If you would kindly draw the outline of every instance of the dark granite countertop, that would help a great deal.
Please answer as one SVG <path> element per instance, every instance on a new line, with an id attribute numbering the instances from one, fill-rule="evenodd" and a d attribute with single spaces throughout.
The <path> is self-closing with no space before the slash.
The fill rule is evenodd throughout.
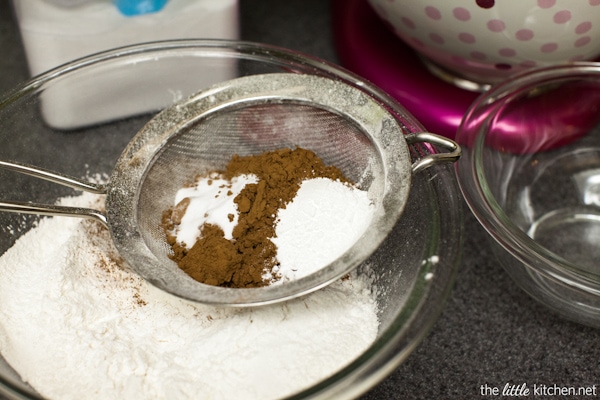
<path id="1" fill-rule="evenodd" d="M 566 321 L 554 315 L 517 288 L 495 259 L 490 249 L 487 235 L 465 206 L 465 243 L 463 260 L 456 284 L 443 313 L 430 333 L 412 355 L 384 381 L 363 396 L 364 400 L 397 399 L 477 399 L 501 397 L 481 395 L 481 385 L 502 388 L 506 383 L 534 385 L 589 387 L 600 384 L 599 364 L 600 356 L 600 339 L 598 331 Z M 241 0 L 241 38 L 283 46 L 336 62 L 337 58 L 332 42 L 330 5 L 326 0 Z M 0 1 L 0 93 L 28 78 L 26 63 L 16 24 L 7 1 Z M 558 396 L 543 397 L 530 393 L 529 398 L 562 398 Z"/>

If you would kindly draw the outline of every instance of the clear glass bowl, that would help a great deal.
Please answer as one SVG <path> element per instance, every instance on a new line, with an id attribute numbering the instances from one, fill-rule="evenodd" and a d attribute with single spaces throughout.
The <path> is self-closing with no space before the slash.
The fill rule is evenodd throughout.
<path id="1" fill-rule="evenodd" d="M 102 53 L 76 61 L 34 78 L 4 95 L 0 101 L 0 159 L 24 162 L 77 177 L 99 174 L 110 175 L 117 159 L 133 135 L 165 107 L 216 82 L 239 76 L 272 72 L 313 74 L 338 79 L 360 89 L 380 102 L 395 116 L 407 134 L 424 131 L 423 127 L 398 104 L 382 91 L 355 75 L 329 63 L 284 49 L 252 43 L 211 40 L 186 40 L 143 44 Z M 385 377 L 410 354 L 423 338 L 441 312 L 457 271 L 462 239 L 461 203 L 452 166 L 435 165 L 414 175 L 405 211 L 383 243 L 367 261 L 372 267 L 379 293 L 380 327 L 376 340 L 362 355 L 324 381 L 317 383 L 291 398 L 347 398 L 359 396 Z M 63 196 L 74 194 L 71 190 L 20 175 L 0 170 L 3 199 L 50 203 Z M 5 227 L 0 232 L 0 251 L 5 252 L 18 237 L 31 228 L 40 217 L 0 213 L 0 226 Z M 29 399 L 39 397 L 4 361 L 0 359 L 0 387 L 6 396 Z M 431 145 L 410 145 L 411 156 L 415 161 L 435 150 Z"/>
<path id="2" fill-rule="evenodd" d="M 463 157 L 456 167 L 462 192 L 471 209 L 493 238 L 497 257 L 516 283 L 534 298 L 566 318 L 591 326 L 600 327 L 600 111 L 598 107 L 600 96 L 600 63 L 578 63 L 535 70 L 515 77 L 493 88 L 478 99 L 467 112 L 455 138 L 463 149 Z"/>

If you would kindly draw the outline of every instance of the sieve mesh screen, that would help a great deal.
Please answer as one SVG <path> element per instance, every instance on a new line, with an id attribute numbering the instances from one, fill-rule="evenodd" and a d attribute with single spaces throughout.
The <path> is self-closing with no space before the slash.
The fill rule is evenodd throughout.
<path id="1" fill-rule="evenodd" d="M 194 121 L 178 131 L 155 157 L 141 184 L 137 215 L 139 230 L 148 248 L 163 262 L 175 265 L 168 257 L 170 250 L 160 225 L 163 212 L 173 205 L 176 192 L 182 187 L 193 182 L 197 175 L 205 175 L 212 171 L 223 169 L 233 155 L 253 155 L 276 149 L 301 147 L 312 150 L 327 164 L 339 167 L 346 177 L 368 191 L 374 200 L 379 197 L 384 184 L 375 178 L 384 176 L 376 149 L 366 134 L 354 123 L 337 114 L 319 107 L 288 102 L 279 104 L 253 104 L 242 107 L 237 107 Z"/>

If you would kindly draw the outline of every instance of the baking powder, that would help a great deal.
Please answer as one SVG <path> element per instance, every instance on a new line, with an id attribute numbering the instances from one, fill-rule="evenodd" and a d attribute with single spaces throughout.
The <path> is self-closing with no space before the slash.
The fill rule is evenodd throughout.
<path id="1" fill-rule="evenodd" d="M 373 217 L 375 208 L 366 192 L 348 184 L 326 178 L 316 178 L 303 181 L 298 192 L 292 202 L 279 211 L 275 237 L 271 239 L 277 247 L 277 256 L 280 266 L 275 272 L 282 277 L 281 281 L 297 279 L 317 271 L 338 258 L 356 242 L 366 230 Z"/>
<path id="2" fill-rule="evenodd" d="M 337 371 L 363 352 L 374 340 L 378 331 L 377 305 L 368 278 L 362 275 L 353 275 L 305 297 L 277 305 L 245 309 L 221 308 L 189 303 L 156 289 L 128 270 L 114 250 L 107 231 L 96 222 L 72 218 L 57 217 L 43 219 L 0 258 L 0 353 L 21 376 L 45 397 L 59 399 L 151 399 L 155 398 L 268 399 L 286 396 L 309 386 Z M 63 204 L 87 207 L 93 204 L 92 195 L 85 195 L 64 200 Z"/>
<path id="3" fill-rule="evenodd" d="M 205 223 L 218 225 L 223 231 L 225 239 L 231 240 L 233 230 L 238 221 L 239 214 L 234 199 L 248 183 L 256 183 L 258 178 L 254 175 L 239 175 L 230 180 L 211 176 L 197 180 L 193 186 L 182 188 L 177 191 L 175 199 L 175 206 L 185 199 L 190 201 L 182 218 L 180 224 L 177 225 L 175 235 L 178 242 L 186 244 L 186 247 L 191 248 L 197 240 L 200 233 L 200 227 Z"/>

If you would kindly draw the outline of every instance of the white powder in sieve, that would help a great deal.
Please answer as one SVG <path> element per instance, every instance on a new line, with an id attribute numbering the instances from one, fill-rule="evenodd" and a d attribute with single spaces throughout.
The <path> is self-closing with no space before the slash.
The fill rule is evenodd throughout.
<path id="1" fill-rule="evenodd" d="M 0 259 L 0 352 L 14 369 L 43 396 L 56 399 L 148 399 L 157 398 L 266 399 L 283 397 L 309 386 L 337 371 L 363 352 L 375 339 L 378 330 L 377 305 L 368 277 L 354 274 L 306 297 L 267 307 L 244 309 L 220 308 L 188 303 L 154 288 L 124 267 L 111 244 L 108 232 L 95 222 L 56 217 L 45 219 L 19 239 Z M 63 204 L 87 207 L 93 204 L 92 195 L 64 199 Z"/>
<path id="2" fill-rule="evenodd" d="M 199 227 L 206 223 L 218 225 L 223 230 L 225 239 L 231 240 L 233 230 L 238 221 L 239 214 L 234 199 L 248 183 L 256 183 L 258 179 L 255 175 L 240 175 L 229 180 L 211 176 L 198 179 L 193 186 L 182 188 L 177 191 L 175 199 L 175 206 L 186 198 L 191 200 L 180 222 L 176 228 L 175 235 L 178 242 L 185 244 L 188 248 L 192 247 L 198 238 L 200 231 Z M 234 216 L 230 220 L 229 215 Z"/>
<path id="3" fill-rule="evenodd" d="M 372 219 L 375 209 L 366 192 L 344 183 L 326 178 L 316 178 L 303 181 L 295 198 L 283 209 L 279 210 L 275 237 L 270 240 L 277 246 L 277 258 L 281 266 L 273 271 L 282 277 L 281 281 L 297 279 L 317 271 L 336 259 L 351 247 L 365 231 Z"/>

